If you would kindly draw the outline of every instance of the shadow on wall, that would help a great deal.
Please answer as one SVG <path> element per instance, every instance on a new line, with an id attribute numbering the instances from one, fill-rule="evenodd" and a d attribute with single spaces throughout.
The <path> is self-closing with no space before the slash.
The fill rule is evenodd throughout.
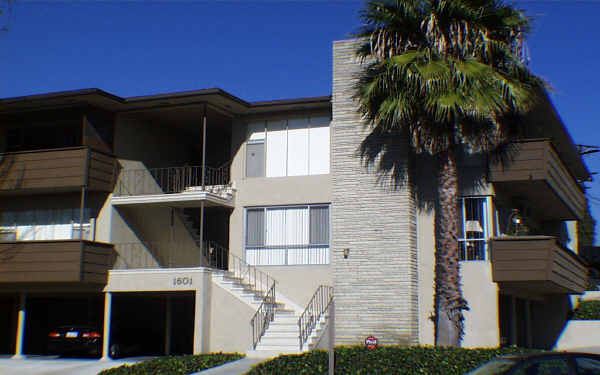
<path id="1" fill-rule="evenodd" d="M 382 188 L 394 190 L 402 190 L 410 187 L 414 193 L 418 209 L 423 212 L 429 213 L 433 212 L 437 198 L 437 161 L 435 157 L 426 153 L 417 154 L 410 149 L 407 135 L 399 132 L 387 132 L 380 129 L 373 129 L 361 143 L 357 153 L 367 171 L 375 172 L 378 176 L 378 182 Z M 468 154 L 463 151 L 457 156 L 459 185 L 460 194 L 476 195 L 480 191 L 484 189 L 487 173 L 486 156 L 482 154 Z M 510 155 L 510 150 L 506 149 L 504 155 Z M 497 162 L 503 162 L 499 158 Z"/>

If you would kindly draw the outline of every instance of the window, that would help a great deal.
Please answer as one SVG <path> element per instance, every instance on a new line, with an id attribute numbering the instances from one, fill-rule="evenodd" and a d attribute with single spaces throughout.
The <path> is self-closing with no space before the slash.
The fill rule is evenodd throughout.
<path id="1" fill-rule="evenodd" d="M 253 265 L 288 265 L 311 264 L 329 264 L 329 205 L 308 205 L 306 206 L 274 207 L 250 208 L 246 210 L 246 240 L 245 251 L 247 263 Z"/>
<path id="2" fill-rule="evenodd" d="M 459 220 L 459 251 L 460 260 L 486 260 L 487 256 L 488 239 L 491 235 L 490 215 L 491 197 L 469 197 L 460 199 L 460 210 L 461 220 Z"/>
<path id="3" fill-rule="evenodd" d="M 286 120 L 271 120 L 252 123 L 248 124 L 249 136 L 246 151 L 246 177 L 276 177 L 325 174 L 329 174 L 329 152 L 330 146 L 329 117 L 312 117 Z"/>
<path id="4" fill-rule="evenodd" d="M 79 220 L 80 212 L 79 208 L 73 209 L 67 208 L 65 209 L 49 209 L 14 211 L 3 211 L 0 215 L 0 231 L 1 239 L 5 241 L 55 240 L 68 239 L 80 239 L 80 227 Z M 84 215 L 82 228 L 83 232 L 83 239 L 93 240 L 93 236 L 95 223 L 93 218 L 90 218 L 91 209 L 87 208 L 84 211 Z"/>
<path id="5" fill-rule="evenodd" d="M 600 373 L 600 360 L 595 358 L 585 357 L 576 357 L 577 373 L 579 375 L 594 375 Z"/>
<path id="6" fill-rule="evenodd" d="M 570 375 L 568 360 L 567 358 L 539 358 L 524 363 L 518 370 L 513 373 L 516 375 Z"/>

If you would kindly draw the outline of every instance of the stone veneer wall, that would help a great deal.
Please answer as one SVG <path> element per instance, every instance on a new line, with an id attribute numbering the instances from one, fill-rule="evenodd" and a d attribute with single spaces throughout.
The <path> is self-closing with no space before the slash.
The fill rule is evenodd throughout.
<path id="1" fill-rule="evenodd" d="M 332 162 L 333 191 L 332 208 L 332 259 L 336 304 L 336 344 L 360 344 L 369 335 L 376 336 L 381 344 L 416 344 L 418 340 L 418 285 L 416 239 L 416 211 L 413 197 L 407 190 L 395 190 L 377 183 L 377 174 L 367 172 L 361 165 L 357 149 L 368 131 L 363 128 L 352 97 L 356 74 L 360 69 L 360 65 L 354 53 L 357 40 L 334 41 L 333 55 L 333 81 Z M 349 257 L 344 260 L 343 253 L 344 248 L 349 248 Z"/>

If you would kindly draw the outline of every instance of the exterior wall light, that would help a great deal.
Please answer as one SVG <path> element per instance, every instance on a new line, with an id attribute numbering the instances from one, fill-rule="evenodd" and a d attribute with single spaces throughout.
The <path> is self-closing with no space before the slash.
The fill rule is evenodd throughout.
<path id="1" fill-rule="evenodd" d="M 343 251 L 343 255 L 344 259 L 348 259 L 350 250 L 349 248 L 344 248 Z"/>

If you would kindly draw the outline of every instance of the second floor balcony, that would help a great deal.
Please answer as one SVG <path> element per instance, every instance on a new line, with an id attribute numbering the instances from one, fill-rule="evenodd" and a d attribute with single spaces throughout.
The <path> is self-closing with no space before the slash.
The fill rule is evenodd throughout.
<path id="1" fill-rule="evenodd" d="M 582 294 L 585 290 L 587 279 L 587 269 L 582 259 L 576 254 L 562 245 L 554 236 L 506 236 L 491 238 L 493 281 L 498 283 L 501 289 L 537 295 L 542 294 Z"/>
<path id="2" fill-rule="evenodd" d="M 86 186 L 91 191 L 112 192 L 116 178 L 117 164 L 113 156 L 94 150 L 86 146 L 8 153 L 0 154 L 1 161 L 0 166 L 0 191 L 1 195 L 56 193 L 78 191 L 81 187 Z"/>
<path id="3" fill-rule="evenodd" d="M 167 204 L 172 207 L 196 207 L 202 200 L 209 206 L 222 206 L 233 207 L 234 191 L 230 182 L 229 163 L 218 168 L 195 166 L 190 166 L 148 169 L 132 169 L 122 171 L 116 187 L 112 201 L 113 205 L 120 206 L 147 205 L 151 204 L 160 205 Z"/>
<path id="4" fill-rule="evenodd" d="M 582 219 L 585 207 L 585 195 L 583 189 L 570 172 L 567 166 L 561 159 L 550 141 L 546 139 L 536 139 L 516 143 L 512 160 L 503 165 L 491 166 L 488 180 L 493 183 L 497 191 L 516 200 L 528 201 L 534 206 L 544 220 L 578 220 Z"/>
<path id="5" fill-rule="evenodd" d="M 75 283 L 82 285 L 101 287 L 106 284 L 108 277 L 108 271 L 112 268 L 116 256 L 113 245 L 80 239 L 35 240 L 31 241 L 8 241 L 4 239 L 0 242 L 0 283 L 62 283 Z"/>

